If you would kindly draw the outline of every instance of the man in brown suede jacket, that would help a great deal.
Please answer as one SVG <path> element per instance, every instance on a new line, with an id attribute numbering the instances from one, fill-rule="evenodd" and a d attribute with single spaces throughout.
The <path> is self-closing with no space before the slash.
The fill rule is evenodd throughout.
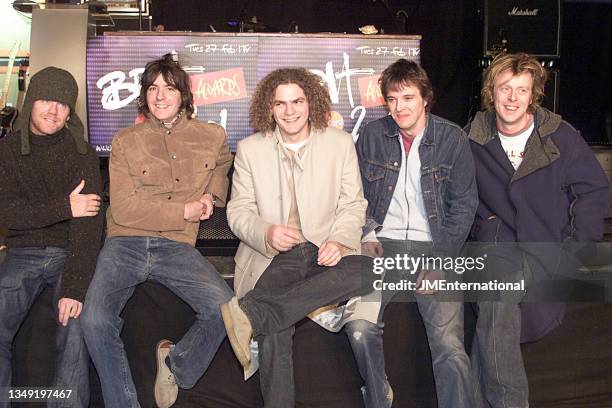
<path id="1" fill-rule="evenodd" d="M 160 341 L 156 350 L 158 371 L 155 386 L 155 401 L 160 408 L 172 406 L 177 398 L 178 388 L 191 388 L 204 373 L 226 334 L 218 306 L 231 297 L 232 292 L 214 267 L 194 248 L 199 222 L 210 217 L 215 203 L 222 205 L 228 189 L 227 173 L 232 161 L 223 127 L 192 120 L 193 107 L 188 75 L 169 54 L 148 64 L 141 79 L 140 113 L 148 117 L 146 121 L 119 132 L 113 140 L 109 166 L 110 182 L 110 207 L 107 214 L 108 233 L 85 304 L 83 320 L 86 341 L 100 378 L 106 407 L 139 407 L 127 357 L 120 336 L 122 322 L 119 315 L 137 285 L 150 278 L 169 288 L 196 311 L 196 320 L 186 335 L 175 345 L 167 340 Z"/>

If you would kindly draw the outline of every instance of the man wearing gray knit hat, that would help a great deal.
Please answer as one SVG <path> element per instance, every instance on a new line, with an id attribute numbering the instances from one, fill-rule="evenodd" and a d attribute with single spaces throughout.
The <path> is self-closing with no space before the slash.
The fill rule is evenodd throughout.
<path id="1" fill-rule="evenodd" d="M 100 204 L 101 181 L 98 157 L 83 138 L 83 126 L 75 111 L 78 87 L 73 75 L 62 69 L 49 66 L 32 77 L 21 114 L 14 131 L 0 141 L 0 228 L 8 229 L 6 258 L 0 266 L 0 408 L 8 408 L 11 400 L 7 390 L 11 385 L 11 351 L 13 338 L 33 302 L 45 287 L 51 287 L 54 294 L 54 305 L 58 324 L 54 341 L 56 347 L 54 383 L 44 385 L 59 390 L 48 401 L 48 406 L 88 407 L 89 398 L 88 368 L 89 360 L 82 334 L 79 318 L 85 293 L 94 271 L 103 231 L 103 219 L 99 212 Z"/>

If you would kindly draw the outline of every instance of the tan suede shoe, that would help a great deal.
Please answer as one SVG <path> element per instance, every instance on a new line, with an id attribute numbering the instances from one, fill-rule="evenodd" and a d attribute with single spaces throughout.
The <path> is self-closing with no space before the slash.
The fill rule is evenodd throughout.
<path id="1" fill-rule="evenodd" d="M 166 357 L 170 354 L 170 346 L 174 344 L 170 340 L 159 340 L 156 347 L 157 373 L 154 386 L 154 395 L 156 404 L 160 408 L 168 408 L 175 404 L 178 394 L 178 386 L 176 383 L 174 375 L 165 362 Z"/>
<path id="2" fill-rule="evenodd" d="M 238 360 L 244 368 L 250 367 L 250 342 L 253 333 L 251 323 L 246 315 L 239 306 L 237 297 L 233 297 L 229 302 L 220 305 L 222 317 L 231 346 Z"/>

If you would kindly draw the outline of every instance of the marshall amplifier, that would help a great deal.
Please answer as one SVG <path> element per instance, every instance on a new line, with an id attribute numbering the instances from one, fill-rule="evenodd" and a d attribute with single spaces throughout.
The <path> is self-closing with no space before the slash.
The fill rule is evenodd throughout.
<path id="1" fill-rule="evenodd" d="M 561 16 L 561 0 L 484 0 L 484 55 L 494 55 L 504 50 L 511 52 L 525 52 L 539 57 L 556 58 L 560 56 Z"/>

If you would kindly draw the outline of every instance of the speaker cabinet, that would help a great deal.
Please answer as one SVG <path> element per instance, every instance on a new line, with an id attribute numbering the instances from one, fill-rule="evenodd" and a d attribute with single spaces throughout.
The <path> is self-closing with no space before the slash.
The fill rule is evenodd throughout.
<path id="1" fill-rule="evenodd" d="M 484 55 L 492 55 L 505 45 L 509 52 L 525 52 L 539 57 L 552 58 L 558 58 L 560 54 L 561 20 L 561 0 L 484 0 Z"/>

